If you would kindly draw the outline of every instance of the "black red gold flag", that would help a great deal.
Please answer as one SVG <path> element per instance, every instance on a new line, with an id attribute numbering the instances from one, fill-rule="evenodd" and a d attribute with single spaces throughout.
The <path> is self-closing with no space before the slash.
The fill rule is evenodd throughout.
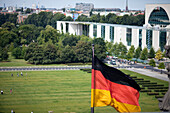
<path id="1" fill-rule="evenodd" d="M 140 88 L 138 84 L 131 78 L 130 77 L 119 70 L 115 68 L 107 66 L 95 56 L 94 55 L 93 61 L 92 72 L 92 76 L 91 95 L 91 107 L 110 106 L 114 107 L 118 112 L 140 112 L 141 110 L 138 100 L 139 100 L 139 94 Z"/>

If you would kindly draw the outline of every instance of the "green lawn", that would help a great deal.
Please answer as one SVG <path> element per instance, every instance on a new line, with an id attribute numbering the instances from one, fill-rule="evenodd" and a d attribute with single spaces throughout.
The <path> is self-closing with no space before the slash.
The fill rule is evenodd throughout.
<path id="1" fill-rule="evenodd" d="M 39 65 L 34 65 L 29 63 L 23 59 L 16 59 L 12 56 L 10 52 L 9 53 L 9 57 L 8 61 L 0 61 L 0 67 L 9 67 L 22 66 L 57 66 L 61 65 L 61 66 L 65 64 L 53 64 Z"/>
<path id="2" fill-rule="evenodd" d="M 92 74 L 77 70 L 68 71 L 64 70 L 66 71 L 27 71 L 27 75 L 26 77 L 26 72 L 23 71 L 24 76 L 21 76 L 17 77 L 17 72 L 0 72 L 0 90 L 3 89 L 4 91 L 4 95 L 0 95 L 0 113 L 3 112 L 7 113 L 8 111 L 9 113 L 12 108 L 16 113 L 29 113 L 34 110 L 34 113 L 46 113 L 49 111 L 54 111 L 54 113 L 74 112 L 85 113 L 90 113 L 90 99 L 91 75 Z M 142 112 L 159 112 L 158 103 L 158 101 L 153 97 L 155 96 L 149 96 L 145 93 L 140 93 L 140 98 L 139 102 L 141 106 L 142 110 Z M 110 112 L 116 112 L 113 107 L 108 106 L 106 107 L 97 107 L 95 108 L 95 112 L 99 113 Z M 10 90 L 12 87 L 13 91 L 10 95 Z M 11 73 L 13 73 L 15 77 L 11 77 Z M 137 74 L 132 72 L 126 71 L 128 72 L 136 75 Z M 157 80 L 161 83 L 163 82 L 161 81 Z M 139 75 L 142 76 L 144 75 Z"/>

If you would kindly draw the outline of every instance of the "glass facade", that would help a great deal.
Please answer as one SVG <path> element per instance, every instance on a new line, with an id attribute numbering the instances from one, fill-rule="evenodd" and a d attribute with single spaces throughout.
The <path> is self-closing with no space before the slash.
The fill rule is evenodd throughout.
<path id="1" fill-rule="evenodd" d="M 164 47 L 166 43 L 166 35 L 167 35 L 165 31 L 160 31 L 159 40 L 159 46 L 162 52 L 163 50 L 164 52 Z"/>
<path id="2" fill-rule="evenodd" d="M 66 33 L 68 33 L 69 28 L 69 24 L 67 22 L 66 24 Z"/>
<path id="3" fill-rule="evenodd" d="M 61 23 L 61 30 L 63 33 L 63 23 Z"/>
<path id="4" fill-rule="evenodd" d="M 139 29 L 139 47 L 142 48 L 142 29 Z"/>
<path id="5" fill-rule="evenodd" d="M 164 9 L 160 7 L 156 7 L 152 12 L 149 18 L 149 19 L 148 23 L 152 25 L 152 26 L 155 25 L 159 25 L 163 27 L 167 27 L 165 26 L 170 25 L 169 19 L 167 14 L 165 10 Z"/>
<path id="6" fill-rule="evenodd" d="M 83 25 L 83 35 L 88 36 L 89 36 L 89 25 Z"/>
<path id="7" fill-rule="evenodd" d="M 110 41 L 113 42 L 114 42 L 114 27 L 112 26 L 110 26 Z"/>
<path id="8" fill-rule="evenodd" d="M 103 39 L 104 41 L 105 39 L 105 26 L 102 25 L 101 28 L 101 36 Z"/>
<path id="9" fill-rule="evenodd" d="M 97 25 L 93 25 L 93 37 L 95 37 L 96 39 L 97 35 Z"/>
<path id="10" fill-rule="evenodd" d="M 146 30 L 146 44 L 148 49 L 150 49 L 152 46 L 152 30 Z"/>
<path id="11" fill-rule="evenodd" d="M 126 37 L 127 45 L 130 46 L 131 46 L 132 36 L 132 29 L 131 28 L 127 28 L 126 31 Z"/>

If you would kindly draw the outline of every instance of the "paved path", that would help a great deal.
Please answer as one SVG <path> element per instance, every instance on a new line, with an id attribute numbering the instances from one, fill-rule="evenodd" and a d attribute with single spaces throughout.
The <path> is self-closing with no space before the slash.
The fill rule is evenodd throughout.
<path id="1" fill-rule="evenodd" d="M 148 69 L 136 68 L 127 68 L 127 70 L 133 71 L 138 73 L 143 74 L 147 76 L 148 76 L 162 80 L 167 81 L 169 81 L 168 77 L 169 76 L 165 74 L 161 74 L 158 72 L 152 71 Z"/>
<path id="2" fill-rule="evenodd" d="M 87 69 L 92 67 L 90 66 L 32 66 L 30 67 L 0 67 L 0 71 L 36 71 L 51 70 L 72 70 Z"/>
<path id="3" fill-rule="evenodd" d="M 43 71 L 48 70 L 72 70 L 87 69 L 91 68 L 91 66 L 32 66 L 30 67 L 0 67 L 0 71 L 41 71 L 45 70 Z M 166 81 L 168 81 L 168 76 L 165 74 L 160 74 L 160 70 L 158 69 L 153 70 L 155 71 L 151 71 L 152 69 L 148 67 L 149 68 L 144 69 L 143 66 L 138 66 L 128 65 L 122 64 L 124 65 L 120 65 L 119 68 L 124 68 L 128 70 L 132 71 L 152 77 Z M 131 67 L 133 68 L 130 68 Z"/>

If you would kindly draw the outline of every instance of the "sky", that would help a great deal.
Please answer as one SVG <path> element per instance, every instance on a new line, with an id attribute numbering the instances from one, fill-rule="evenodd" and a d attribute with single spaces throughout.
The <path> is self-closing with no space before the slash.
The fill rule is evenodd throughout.
<path id="1" fill-rule="evenodd" d="M 32 4 L 38 4 L 38 2 L 40 6 L 42 5 L 46 7 L 47 8 L 55 8 L 59 9 L 67 6 L 70 5 L 73 7 L 75 7 L 75 4 L 78 3 L 92 3 L 94 4 L 94 8 L 116 8 L 125 9 L 126 5 L 126 0 L 0 0 L 0 7 L 3 7 L 5 2 L 5 6 L 9 6 L 28 7 L 32 8 Z M 132 10 L 144 10 L 146 4 L 160 4 L 158 3 L 165 4 L 170 4 L 170 0 L 128 0 L 128 8 Z"/>

